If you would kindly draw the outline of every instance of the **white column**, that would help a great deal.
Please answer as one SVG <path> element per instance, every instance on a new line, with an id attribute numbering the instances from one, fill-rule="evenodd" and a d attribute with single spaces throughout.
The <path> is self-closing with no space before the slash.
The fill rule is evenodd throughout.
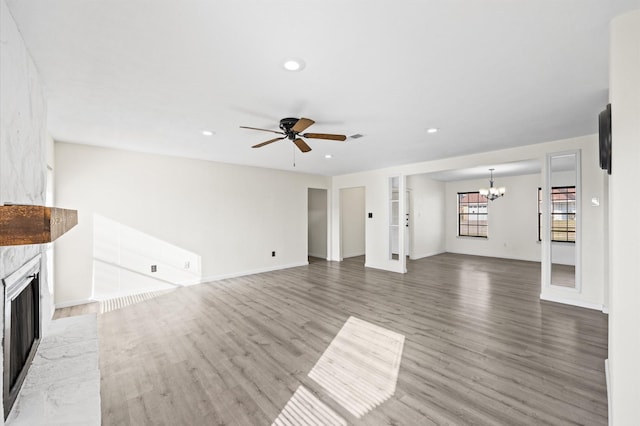
<path id="1" fill-rule="evenodd" d="M 640 230 L 637 217 L 640 210 L 640 198 L 638 194 L 640 185 L 640 9 L 613 19 L 611 26 L 610 75 L 610 98 L 612 106 L 612 174 L 609 181 L 610 273 L 609 362 L 611 400 L 610 415 L 610 425 L 640 425 Z"/>

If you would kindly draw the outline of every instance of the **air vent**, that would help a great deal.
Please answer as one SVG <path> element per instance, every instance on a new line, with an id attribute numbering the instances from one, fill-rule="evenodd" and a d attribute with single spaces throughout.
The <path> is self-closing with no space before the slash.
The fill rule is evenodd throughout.
<path id="1" fill-rule="evenodd" d="M 353 139 L 358 139 L 363 137 L 363 135 L 358 133 L 355 134 L 350 136 L 349 137 Z"/>

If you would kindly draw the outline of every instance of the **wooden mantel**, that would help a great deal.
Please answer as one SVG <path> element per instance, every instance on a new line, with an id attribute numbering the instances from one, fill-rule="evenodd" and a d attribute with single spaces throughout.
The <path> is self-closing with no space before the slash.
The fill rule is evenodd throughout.
<path id="1" fill-rule="evenodd" d="M 0 207 L 0 246 L 5 246 L 48 243 L 53 241 L 77 224 L 77 210 L 64 209 L 60 208 L 30 205 L 5 205 Z"/>

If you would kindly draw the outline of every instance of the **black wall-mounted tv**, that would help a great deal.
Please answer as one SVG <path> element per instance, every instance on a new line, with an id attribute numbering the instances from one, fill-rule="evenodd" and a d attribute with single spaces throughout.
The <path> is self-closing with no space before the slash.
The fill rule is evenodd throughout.
<path id="1" fill-rule="evenodd" d="M 612 137 L 611 114 L 611 104 L 608 104 L 606 108 L 599 113 L 599 155 L 600 167 L 608 172 L 610 176 L 612 169 L 611 157 L 612 147 Z"/>

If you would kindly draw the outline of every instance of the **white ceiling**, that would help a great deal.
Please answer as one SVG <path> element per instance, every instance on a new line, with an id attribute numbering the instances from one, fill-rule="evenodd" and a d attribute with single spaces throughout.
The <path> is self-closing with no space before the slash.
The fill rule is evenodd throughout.
<path id="1" fill-rule="evenodd" d="M 608 101 L 608 22 L 616 14 L 640 7 L 640 0 L 404 0 L 396 1 L 370 0 L 270 0 L 162 1 L 6 0 L 44 81 L 49 107 L 49 131 L 56 140 L 328 175 L 332 175 L 579 136 L 597 132 L 597 114 Z M 256 150 L 249 147 L 276 135 L 238 128 L 243 125 L 277 130 L 279 119 L 290 116 L 313 118 L 317 123 L 306 131 L 319 133 L 364 134 L 364 138 L 344 141 L 306 140 L 314 150 L 306 154 L 297 153 L 293 169 L 294 144 L 285 140 Z M 295 73 L 283 70 L 282 63 L 288 57 L 301 57 L 306 63 L 305 70 Z M 440 127 L 440 133 L 427 134 L 428 127 Z M 215 131 L 214 137 L 200 134 L 204 129 Z"/>

